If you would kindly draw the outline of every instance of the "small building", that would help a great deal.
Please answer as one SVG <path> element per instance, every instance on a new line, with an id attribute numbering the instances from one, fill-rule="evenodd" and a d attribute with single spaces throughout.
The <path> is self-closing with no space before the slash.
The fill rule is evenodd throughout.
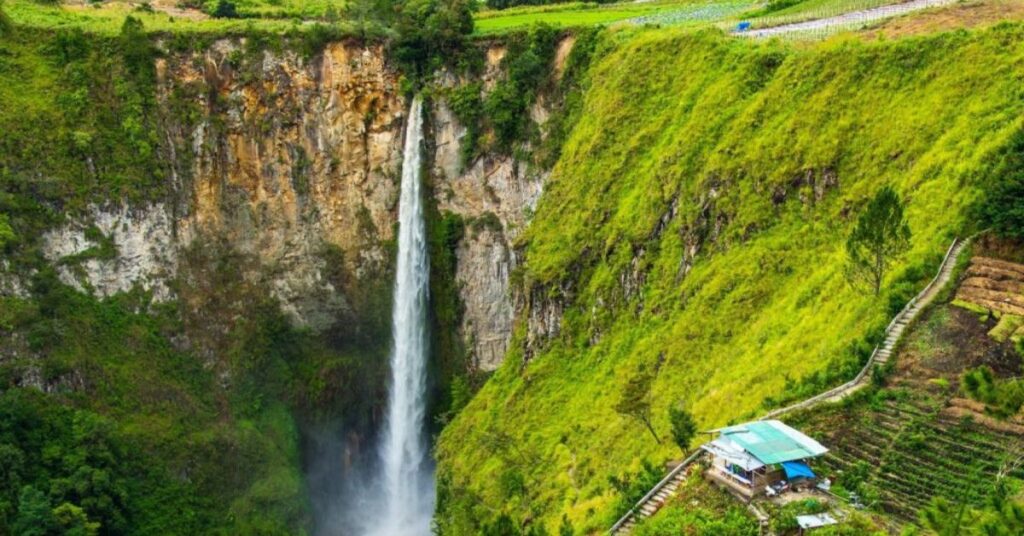
<path id="1" fill-rule="evenodd" d="M 820 528 L 837 524 L 838 522 L 830 513 L 821 513 L 812 515 L 799 515 L 795 517 L 799 528 L 799 534 L 802 535 L 814 530 Z"/>
<path id="2" fill-rule="evenodd" d="M 718 438 L 700 447 L 712 455 L 712 463 L 706 476 L 748 501 L 761 493 L 774 494 L 782 485 L 799 484 L 813 485 L 816 476 L 808 464 L 808 460 L 825 454 L 828 450 L 815 440 L 777 420 L 766 420 L 747 423 L 711 431 Z"/>

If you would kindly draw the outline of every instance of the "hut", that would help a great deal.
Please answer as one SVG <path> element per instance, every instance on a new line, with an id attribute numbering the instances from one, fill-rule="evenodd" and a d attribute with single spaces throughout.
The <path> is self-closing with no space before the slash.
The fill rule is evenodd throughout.
<path id="1" fill-rule="evenodd" d="M 829 451 L 815 440 L 776 419 L 751 422 L 710 431 L 718 437 L 700 447 L 711 455 L 712 463 L 707 472 L 708 478 L 747 500 L 751 499 L 761 493 L 772 495 L 792 485 L 803 485 L 812 486 L 817 477 L 810 465 L 809 461 Z"/>

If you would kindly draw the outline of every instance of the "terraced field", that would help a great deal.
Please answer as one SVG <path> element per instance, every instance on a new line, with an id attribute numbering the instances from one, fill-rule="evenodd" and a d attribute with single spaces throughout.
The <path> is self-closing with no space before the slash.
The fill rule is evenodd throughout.
<path id="1" fill-rule="evenodd" d="M 871 409 L 859 416 L 855 426 L 845 426 L 825 440 L 832 450 L 823 460 L 825 471 L 841 482 L 850 480 L 846 475 L 866 472 L 865 485 L 865 502 L 903 520 L 913 519 L 919 509 L 927 505 L 933 496 L 941 496 L 954 501 L 962 500 L 980 506 L 991 490 L 994 479 L 1001 473 L 1013 478 L 1024 479 L 1024 470 L 1016 462 L 1024 453 L 1024 447 L 1019 436 L 990 429 L 967 420 L 954 418 L 945 414 L 934 398 L 912 396 L 883 400 L 877 399 L 869 401 Z M 889 395 L 907 395 L 906 391 L 889 391 Z"/>
<path id="2" fill-rule="evenodd" d="M 1021 375 L 1021 358 L 1008 339 L 993 338 L 989 334 L 1000 320 L 961 305 L 966 298 L 975 301 L 992 287 L 987 281 L 999 275 L 1002 287 L 1009 285 L 1006 275 L 1017 270 L 1008 263 L 981 256 L 974 257 L 961 276 L 955 295 L 941 300 L 910 327 L 910 334 L 898 348 L 883 387 L 863 392 L 841 404 L 794 416 L 792 422 L 823 442 L 831 451 L 819 464 L 820 471 L 837 483 L 836 492 L 843 496 L 855 490 L 867 506 L 903 521 L 916 520 L 917 512 L 936 496 L 980 506 L 993 490 L 997 478 L 1010 478 L 1024 481 L 1024 428 L 1010 421 L 1000 421 L 986 414 L 984 405 L 962 398 L 958 382 L 963 371 L 985 364 L 1004 377 Z M 992 300 L 993 304 L 1007 306 L 1002 297 Z"/>

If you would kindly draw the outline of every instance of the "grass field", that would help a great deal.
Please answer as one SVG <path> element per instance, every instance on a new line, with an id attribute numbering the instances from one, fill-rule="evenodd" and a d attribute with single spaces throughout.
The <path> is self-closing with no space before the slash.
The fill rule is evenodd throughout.
<path id="1" fill-rule="evenodd" d="M 483 11 L 476 16 L 476 29 L 479 34 L 495 34 L 539 23 L 549 24 L 558 27 L 568 27 L 627 22 L 665 24 L 687 24 L 716 23 L 732 19 L 738 14 L 753 8 L 756 4 L 751 0 L 701 1 L 679 0 L 665 0 L 645 3 L 625 2 L 613 4 L 575 3 L 525 7 L 499 11 Z"/>
<path id="2" fill-rule="evenodd" d="M 140 19 L 148 32 L 201 33 L 237 33 L 254 30 L 282 33 L 308 27 L 310 21 L 323 20 L 329 9 L 340 10 L 344 2 L 328 0 L 241 0 L 237 2 L 239 13 L 247 17 L 238 19 L 212 19 L 199 10 L 184 10 L 169 0 L 154 1 L 152 10 L 141 9 L 129 2 L 108 2 L 94 6 L 83 3 L 46 5 L 30 0 L 7 0 L 4 8 L 15 24 L 38 28 L 75 28 L 102 35 L 114 35 L 119 31 L 125 17 L 130 15 Z M 476 14 L 476 34 L 481 35 L 495 35 L 542 23 L 561 28 L 627 23 L 670 25 L 700 25 L 728 23 L 737 20 L 737 16 L 756 7 L 754 0 L 724 0 L 704 1 L 682 0 L 661 0 L 645 3 L 625 2 L 610 4 L 582 2 L 514 8 L 500 11 L 484 10 Z"/>
<path id="3" fill-rule="evenodd" d="M 283 32 L 293 29 L 301 29 L 303 25 L 296 19 L 218 19 L 192 20 L 173 16 L 160 11 L 152 12 L 133 8 L 123 3 L 106 4 L 98 8 L 79 6 L 42 5 L 28 0 L 6 0 L 4 10 L 16 25 L 37 28 L 66 29 L 79 29 L 91 33 L 110 36 L 118 34 L 126 17 L 130 15 L 142 21 L 147 32 L 202 33 L 238 33 L 253 29 L 274 32 Z"/>
<path id="4" fill-rule="evenodd" d="M 900 3 L 904 0 L 806 0 L 787 8 L 772 12 L 750 13 L 751 21 L 754 27 L 767 27 L 832 17 L 846 13 Z"/>
<path id="5" fill-rule="evenodd" d="M 697 27 L 710 26 L 729 29 L 742 20 L 750 20 L 754 28 L 767 27 L 833 16 L 853 11 L 897 3 L 899 0 L 807 0 L 777 11 L 768 11 L 754 0 L 656 0 L 648 3 L 624 2 L 609 4 L 582 2 L 518 7 L 499 11 L 486 9 L 475 14 L 476 34 L 482 36 L 497 35 L 526 28 L 536 24 L 545 24 L 560 28 L 624 24 Z M 276 33 L 295 32 L 310 27 L 312 21 L 327 21 L 329 13 L 339 13 L 344 4 L 344 0 L 237 0 L 238 9 L 245 19 L 213 19 L 200 11 L 183 9 L 171 0 L 158 0 L 152 3 L 153 9 L 141 9 L 129 2 L 108 2 L 94 6 L 83 3 L 47 5 L 29 0 L 7 0 L 4 8 L 15 24 L 39 28 L 76 28 L 102 35 L 114 35 L 119 31 L 125 17 L 131 15 L 142 20 L 148 32 L 172 33 L 242 33 L 256 30 Z M 344 20 L 333 23 L 340 26 L 340 34 L 350 33 Z"/>

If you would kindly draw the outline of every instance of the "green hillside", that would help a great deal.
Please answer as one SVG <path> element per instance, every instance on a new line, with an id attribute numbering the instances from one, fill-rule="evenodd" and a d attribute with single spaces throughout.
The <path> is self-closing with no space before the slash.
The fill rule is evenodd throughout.
<path id="1" fill-rule="evenodd" d="M 681 453 L 667 441 L 667 407 L 682 400 L 705 429 L 739 419 L 851 377 L 867 357 L 888 317 L 927 281 L 952 238 L 972 226 L 964 214 L 985 184 L 987 160 L 1020 126 L 1023 28 L 1006 24 L 989 31 L 866 44 L 852 38 L 801 46 L 731 40 L 716 34 L 655 31 L 606 34 L 602 57 L 592 68 L 579 123 L 569 136 L 534 218 L 521 241 L 527 260 L 517 279 L 536 310 L 548 302 L 565 306 L 559 335 L 526 348 L 528 328 L 524 319 L 504 365 L 442 436 L 437 449 L 444 492 L 440 515 L 454 533 L 476 531 L 469 519 L 487 519 L 502 513 L 556 530 L 565 514 L 578 531 L 603 530 L 637 497 L 621 479 L 631 470 L 645 479 L 640 460 L 659 465 Z M 906 200 L 913 247 L 887 279 L 880 298 L 850 287 L 845 280 L 843 243 L 860 206 L 883 185 L 891 185 Z M 652 397 L 654 426 L 664 440 L 658 445 L 643 426 L 614 412 L 621 390 L 639 366 L 657 371 Z"/>
<path id="2" fill-rule="evenodd" d="M 238 0 L 239 18 L 207 18 L 216 2 L 74 4 L 28 0 L 0 1 L 0 534 L 321 534 L 336 529 L 334 495 L 345 496 L 361 469 L 378 462 L 377 437 L 386 418 L 392 267 L 397 241 L 386 233 L 396 212 L 401 141 L 410 97 L 421 91 L 429 110 L 423 145 L 431 274 L 429 398 L 418 428 L 432 432 L 437 465 L 437 533 L 448 535 L 590 534 L 603 532 L 683 455 L 670 438 L 669 407 L 686 406 L 702 430 L 749 418 L 845 381 L 863 366 L 890 317 L 930 279 L 952 238 L 977 232 L 975 207 L 997 177 L 1006 180 L 986 218 L 1012 228 L 1019 218 L 995 213 L 1024 195 L 1024 175 L 1008 180 L 1024 160 L 1024 23 L 877 42 L 853 33 L 823 42 L 754 41 L 727 36 L 721 29 L 750 14 L 780 23 L 876 4 L 879 0 L 811 0 L 760 5 L 747 0 L 572 3 L 475 12 L 465 0 L 352 1 L 314 0 Z M 934 486 L 947 498 L 985 478 L 955 473 L 961 455 L 930 457 L 893 446 L 924 433 L 976 450 L 1013 444 L 1012 436 L 966 425 L 940 412 L 957 391 L 957 370 L 926 386 L 869 391 L 850 405 L 811 414 L 798 423 L 837 445 L 828 470 L 850 470 L 861 457 L 878 463 L 858 484 L 891 486 L 874 511 L 895 523 L 913 521 Z M 884 186 L 903 199 L 913 238 L 876 295 L 847 282 L 845 241 L 862 208 Z M 494 373 L 476 368 L 475 341 L 461 333 L 464 289 L 485 303 L 507 287 L 480 283 L 509 268 L 517 324 L 502 365 Z M 757 523 L 746 510 L 694 478 L 640 534 L 678 530 L 754 534 Z M 176 259 L 124 257 L 97 221 L 123 207 L 133 252 L 164 246 L 144 219 L 154 205 L 166 205 Z M 304 326 L 288 314 L 308 295 L 281 294 L 289 275 L 313 281 L 296 293 L 342 289 L 327 328 Z M 651 428 L 616 411 L 626 387 L 651 374 Z M 995 323 L 943 305 L 926 329 L 966 325 L 979 334 Z M 169 297 L 164 302 L 132 275 L 141 263 L 163 263 Z M 466 128 L 458 177 L 438 177 L 443 146 L 462 134 L 452 115 Z M 360 234 L 354 254 L 320 235 L 318 216 L 334 210 L 337 235 Z M 935 462 L 944 472 L 892 477 L 893 464 Z M 1021 371 L 1010 366 L 989 396 L 1003 403 Z M 102 298 L 86 274 L 129 282 Z M 1000 20 L 999 7 L 989 0 L 977 22 Z M 977 464 L 990 473 L 1004 461 L 993 454 Z M 922 331 L 914 343 L 925 349 L 941 346 Z M 477 289 L 458 276 L 470 264 Z M 667 27 L 621 24 L 635 17 Z M 283 244 L 297 255 L 271 256 Z M 500 357 L 504 330 L 492 342 Z M 456 214 L 462 203 L 481 214 Z"/>

